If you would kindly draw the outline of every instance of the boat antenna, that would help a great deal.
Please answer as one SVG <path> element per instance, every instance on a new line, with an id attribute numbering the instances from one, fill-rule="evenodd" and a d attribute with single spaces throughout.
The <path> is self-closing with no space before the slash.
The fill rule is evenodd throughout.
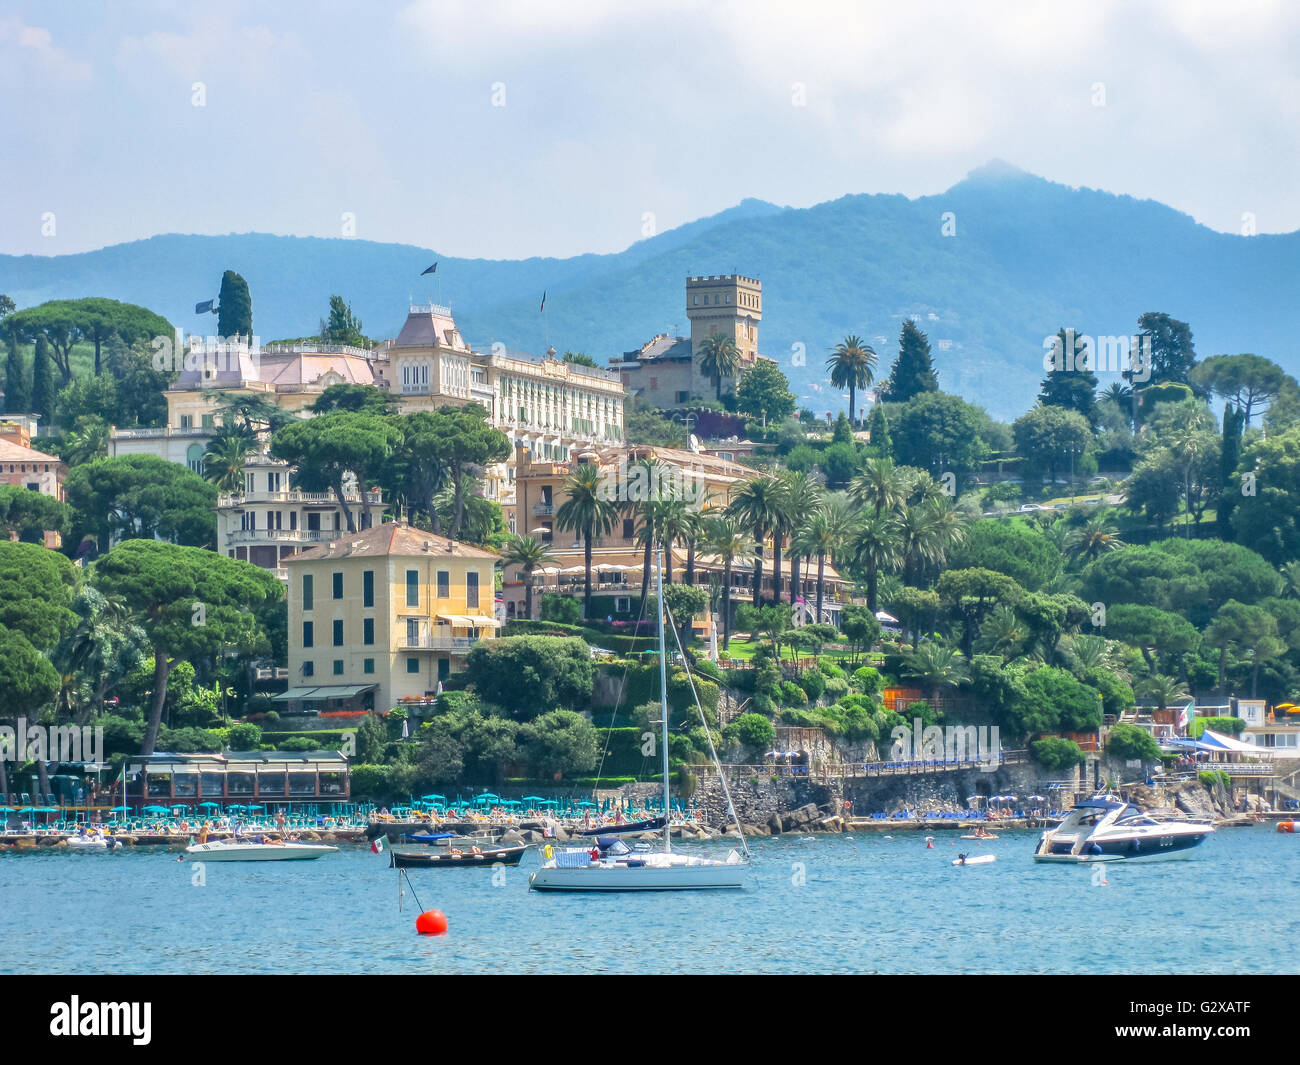
<path id="1" fill-rule="evenodd" d="M 662 548 L 657 548 L 656 553 L 656 601 L 658 637 L 658 652 L 661 687 L 661 729 L 664 807 L 664 836 L 665 852 L 671 852 L 670 809 L 669 750 L 666 656 L 664 634 L 664 620 L 666 608 L 662 592 L 662 579 L 663 565 Z"/>
<path id="2" fill-rule="evenodd" d="M 737 829 L 742 848 L 747 858 L 751 857 L 745 839 L 744 831 L 735 811 L 731 794 L 714 747 L 708 723 L 705 719 L 700 701 L 680 638 L 677 627 L 669 609 L 668 614 L 677 648 L 682 657 L 684 669 L 703 728 L 713 763 L 718 768 L 719 778 L 727 804 L 728 812 Z"/>

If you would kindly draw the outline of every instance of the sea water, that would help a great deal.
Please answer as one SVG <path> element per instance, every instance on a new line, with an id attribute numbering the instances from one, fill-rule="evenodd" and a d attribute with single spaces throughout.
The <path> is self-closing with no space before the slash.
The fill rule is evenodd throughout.
<path id="1" fill-rule="evenodd" d="M 745 891 L 596 895 L 530 893 L 527 877 L 540 860 L 533 849 L 518 868 L 412 869 L 399 912 L 399 876 L 382 856 L 358 846 L 306 862 L 196 864 L 155 848 L 104 854 L 33 852 L 0 854 L 0 891 L 5 927 L 0 963 L 2 973 L 1150 973 L 1267 973 L 1295 971 L 1300 920 L 1295 894 L 1300 865 L 1300 839 L 1264 826 L 1221 830 L 1182 860 L 1152 864 L 1050 865 L 1031 861 L 1038 832 L 1008 832 L 981 844 L 941 831 L 928 850 L 923 832 L 764 838 L 750 842 L 755 862 Z M 413 922 L 421 908 L 445 912 L 450 931 L 440 938 L 416 935 Z M 959 852 L 996 854 L 996 863 L 962 867 L 950 863 Z M 721 857 L 728 847 L 718 843 L 680 848 Z"/>

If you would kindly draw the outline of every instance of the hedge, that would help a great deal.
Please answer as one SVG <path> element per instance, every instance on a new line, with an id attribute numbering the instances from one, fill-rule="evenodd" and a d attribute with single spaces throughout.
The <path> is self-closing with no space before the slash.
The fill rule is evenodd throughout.
<path id="1" fill-rule="evenodd" d="M 636 637 L 609 633 L 589 626 L 573 625 L 556 622 L 517 619 L 507 622 L 502 635 L 553 635 L 574 636 L 584 639 L 588 644 L 623 654 L 630 654 L 658 650 L 657 637 L 651 636 Z"/>

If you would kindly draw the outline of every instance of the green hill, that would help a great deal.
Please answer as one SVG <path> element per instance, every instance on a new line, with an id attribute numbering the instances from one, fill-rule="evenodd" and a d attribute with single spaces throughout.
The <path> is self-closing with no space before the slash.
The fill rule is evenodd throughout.
<path id="1" fill-rule="evenodd" d="M 942 386 L 986 407 L 998 417 L 1014 417 L 1032 402 L 1042 375 L 1043 340 L 1064 325 L 1090 335 L 1128 335 L 1144 311 L 1163 311 L 1191 323 L 1199 356 L 1253 350 L 1300 374 L 1300 356 L 1292 343 L 1300 316 L 1294 294 L 1300 258 L 1300 233 L 1247 237 L 1216 233 L 1162 204 L 1055 184 L 995 162 L 939 195 L 910 199 L 900 195 L 853 195 L 805 209 L 783 208 L 753 200 L 610 254 L 514 261 L 448 258 L 431 249 L 373 242 L 249 234 L 214 237 L 166 235 L 72 256 L 0 256 L 0 285 L 22 308 L 47 299 L 99 295 L 145 305 L 192 332 L 215 331 L 215 317 L 193 315 L 193 303 L 215 297 L 222 270 L 235 269 L 248 280 L 253 297 L 255 332 L 265 340 L 313 334 L 333 292 L 348 299 L 371 337 L 393 336 L 409 301 L 450 303 L 464 334 L 477 346 L 498 340 L 515 350 L 582 350 L 600 362 L 685 322 L 684 280 L 688 275 L 740 272 L 762 279 L 765 288 L 759 350 L 779 361 L 806 405 L 821 413 L 848 405 L 825 386 L 825 353 L 844 333 L 857 332 L 876 345 L 887 373 L 902 319 L 914 316 L 931 338 Z M 955 236 L 941 233 L 945 211 L 955 215 Z M 437 259 L 437 275 L 421 278 L 420 271 Z M 796 365 L 797 345 L 803 345 L 805 365 Z M 545 289 L 546 315 L 537 313 Z M 1102 388 L 1116 378 L 1100 374 Z"/>

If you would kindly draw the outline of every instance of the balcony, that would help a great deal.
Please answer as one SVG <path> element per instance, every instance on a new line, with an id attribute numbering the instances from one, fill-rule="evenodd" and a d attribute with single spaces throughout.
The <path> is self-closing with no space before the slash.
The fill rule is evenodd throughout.
<path id="1" fill-rule="evenodd" d="M 303 543 L 327 542 L 337 539 L 344 534 L 344 530 L 262 529 L 254 530 L 235 530 L 226 534 L 226 545 L 231 546 L 243 544 Z"/>
<path id="2" fill-rule="evenodd" d="M 289 490 L 285 491 L 259 491 L 237 494 L 218 494 L 217 508 L 238 507 L 259 504 L 285 504 L 315 506 L 338 506 L 338 500 L 333 492 L 307 492 Z M 344 499 L 351 506 L 361 506 L 367 502 L 372 506 L 383 506 L 382 492 L 377 491 L 367 492 L 364 501 L 361 494 L 345 492 Z"/>
<path id="3" fill-rule="evenodd" d="M 467 654 L 476 639 L 467 637 L 435 636 L 423 635 L 413 641 L 407 636 L 399 636 L 399 650 L 425 650 L 442 651 L 460 654 Z"/>
<path id="4" fill-rule="evenodd" d="M 548 516 L 554 514 L 555 508 L 553 503 L 542 503 L 538 504 L 533 504 L 530 511 L 535 515 Z"/>
<path id="5" fill-rule="evenodd" d="M 196 426 L 181 428 L 168 426 L 160 428 L 142 428 L 121 430 L 114 428 L 112 432 L 113 439 L 120 440 L 158 439 L 173 438 L 209 438 L 215 435 L 219 430 L 215 427 Z"/>

